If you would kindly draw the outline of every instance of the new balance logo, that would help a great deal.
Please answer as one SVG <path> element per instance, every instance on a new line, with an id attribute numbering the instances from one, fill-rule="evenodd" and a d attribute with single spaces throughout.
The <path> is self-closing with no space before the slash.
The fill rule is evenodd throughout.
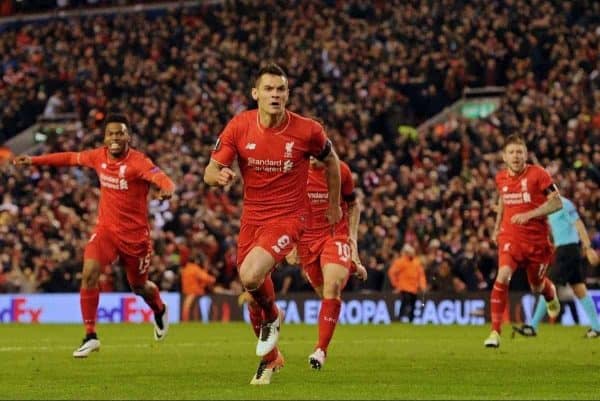
<path id="1" fill-rule="evenodd" d="M 248 143 L 245 148 L 245 149 L 250 150 L 255 150 L 256 148 L 256 144 L 254 143 Z"/>

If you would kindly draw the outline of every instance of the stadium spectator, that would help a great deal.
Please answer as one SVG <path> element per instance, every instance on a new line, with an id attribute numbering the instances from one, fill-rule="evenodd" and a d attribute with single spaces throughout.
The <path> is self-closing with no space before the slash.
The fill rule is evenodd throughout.
<path id="1" fill-rule="evenodd" d="M 210 291 L 210 287 L 214 284 L 216 280 L 202 265 L 203 257 L 200 254 L 196 255 L 197 262 L 188 261 L 181 271 L 181 292 L 183 296 L 181 319 L 182 321 L 195 320 L 201 320 L 199 314 L 198 298 Z"/>
<path id="2" fill-rule="evenodd" d="M 388 276 L 393 288 L 394 293 L 399 294 L 402 303 L 399 315 L 399 320 L 412 322 L 418 293 L 426 290 L 427 286 L 424 270 L 420 259 L 416 254 L 414 247 L 409 244 L 405 244 L 402 249 L 401 254 L 398 258 L 394 260 L 388 271 Z"/>

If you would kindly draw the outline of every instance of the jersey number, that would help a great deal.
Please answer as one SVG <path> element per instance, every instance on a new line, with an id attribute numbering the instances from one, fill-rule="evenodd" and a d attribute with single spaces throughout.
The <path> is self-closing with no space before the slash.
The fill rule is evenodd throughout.
<path id="1" fill-rule="evenodd" d="M 277 240 L 277 244 L 272 246 L 272 250 L 276 253 L 279 254 L 283 248 L 286 248 L 290 243 L 290 239 L 288 235 L 283 235 Z"/>
<path id="2" fill-rule="evenodd" d="M 351 251 L 350 246 L 346 243 L 338 241 L 335 241 L 336 246 L 337 246 L 339 258 L 344 262 L 346 262 L 350 259 Z"/>
<path id="3" fill-rule="evenodd" d="M 140 274 L 145 274 L 149 269 L 151 257 L 151 252 L 148 252 L 144 258 L 140 258 L 139 260 L 139 264 L 138 269 Z"/>

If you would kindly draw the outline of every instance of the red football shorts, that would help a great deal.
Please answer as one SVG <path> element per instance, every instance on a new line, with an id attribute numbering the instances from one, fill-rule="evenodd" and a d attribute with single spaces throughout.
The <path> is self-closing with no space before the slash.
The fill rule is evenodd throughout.
<path id="1" fill-rule="evenodd" d="M 254 225 L 242 223 L 238 239 L 237 256 L 237 265 L 238 269 L 250 251 L 257 246 L 262 248 L 271 254 L 277 263 L 282 261 L 285 257 L 295 246 L 302 234 L 305 228 L 305 219 L 301 217 L 286 219 L 272 220 L 263 225 Z"/>
<path id="2" fill-rule="evenodd" d="M 90 238 L 84 252 L 84 260 L 92 259 L 98 261 L 101 266 L 109 265 L 119 258 L 122 265 L 126 272 L 128 281 L 131 286 L 143 286 L 148 279 L 148 274 L 152 253 L 152 245 L 149 238 L 145 238 L 135 242 L 125 242 L 113 233 L 107 230 L 101 228 L 97 228 Z"/>
<path id="3" fill-rule="evenodd" d="M 328 264 L 335 264 L 343 266 L 351 272 L 352 268 L 351 248 L 350 248 L 348 235 L 336 235 L 332 237 L 327 236 L 309 243 L 300 243 L 298 247 L 298 255 L 304 271 L 311 285 L 316 288 L 323 286 L 323 275 L 322 268 Z"/>
<path id="4" fill-rule="evenodd" d="M 509 266 L 513 272 L 520 267 L 525 268 L 530 285 L 540 285 L 552 260 L 553 252 L 553 247 L 548 241 L 534 244 L 521 241 L 512 241 L 508 239 L 500 239 L 498 244 L 499 246 L 499 266 Z"/>

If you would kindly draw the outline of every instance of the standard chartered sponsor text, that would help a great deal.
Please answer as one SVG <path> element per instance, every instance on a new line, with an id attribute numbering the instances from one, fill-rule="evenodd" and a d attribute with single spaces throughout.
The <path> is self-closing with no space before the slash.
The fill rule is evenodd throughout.
<path id="1" fill-rule="evenodd" d="M 247 159 L 249 167 L 252 167 L 255 171 L 274 172 L 283 172 L 283 160 L 256 159 L 251 157 Z"/>

